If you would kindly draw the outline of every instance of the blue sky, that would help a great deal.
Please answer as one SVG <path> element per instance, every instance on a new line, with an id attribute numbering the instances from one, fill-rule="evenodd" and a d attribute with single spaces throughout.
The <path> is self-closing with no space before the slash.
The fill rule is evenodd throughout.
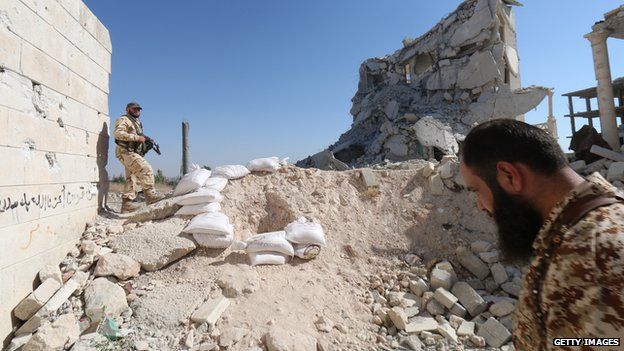
<path id="1" fill-rule="evenodd" d="M 290 157 L 292 162 L 319 151 L 335 141 L 351 125 L 350 100 L 357 89 L 359 64 L 365 59 L 391 53 L 400 48 L 402 38 L 420 36 L 458 6 L 460 1 L 441 0 L 435 1 L 409 0 L 382 1 L 362 0 L 220 0 L 192 1 L 132 0 L 84 1 L 110 31 L 113 47 L 113 58 L 109 103 L 112 122 L 122 113 L 127 102 L 135 99 L 144 107 L 142 118 L 146 133 L 158 141 L 163 151 L 161 156 L 151 153 L 147 158 L 155 169 L 162 169 L 167 176 L 179 174 L 181 158 L 181 121 L 189 120 L 191 160 L 202 165 L 245 163 L 252 158 L 271 156 Z M 522 82 L 523 86 L 540 85 L 555 88 L 555 111 L 561 136 L 570 135 L 569 119 L 563 117 L 567 112 L 567 101 L 560 94 L 595 85 L 590 43 L 583 37 L 606 12 L 620 5 L 621 1 L 551 0 L 526 0 L 523 7 L 515 7 Z M 624 66 L 615 64 L 624 61 L 624 41 L 608 39 L 613 78 L 624 75 Z M 527 114 L 527 123 L 545 122 L 548 106 L 545 100 L 537 109 Z M 114 155 L 112 141 L 108 168 L 111 175 L 119 174 L 124 170 Z M 568 140 L 562 138 L 561 143 L 567 152 Z M 585 105 L 579 100 L 577 110 Z"/>

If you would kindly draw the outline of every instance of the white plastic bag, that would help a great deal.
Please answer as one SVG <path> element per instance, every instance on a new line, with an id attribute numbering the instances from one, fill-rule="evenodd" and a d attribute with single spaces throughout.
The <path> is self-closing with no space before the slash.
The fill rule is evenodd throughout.
<path id="1" fill-rule="evenodd" d="M 221 207 L 220 203 L 216 202 L 206 203 L 194 205 L 188 205 L 184 206 L 177 211 L 175 215 L 181 216 L 188 215 L 195 215 L 212 212 L 217 212 L 221 211 Z"/>
<path id="2" fill-rule="evenodd" d="M 295 256 L 296 256 L 302 259 L 309 260 L 313 259 L 317 257 L 321 250 L 320 246 L 316 244 L 294 244 L 293 247 Z"/>
<path id="3" fill-rule="evenodd" d="M 198 234 L 210 234 L 224 236 L 233 235 L 233 225 L 230 224 L 227 216 L 219 212 L 215 212 L 211 213 L 206 213 L 195 216 L 188 224 L 183 231 L 187 233 Z"/>
<path id="4" fill-rule="evenodd" d="M 220 166 L 215 168 L 212 174 L 213 177 L 220 177 L 228 179 L 236 179 L 241 178 L 249 174 L 250 172 L 245 166 L 241 165 L 226 165 L 224 166 Z"/>
<path id="5" fill-rule="evenodd" d="M 222 191 L 225 187 L 227 185 L 228 179 L 220 177 L 211 177 L 206 180 L 206 182 L 203 187 L 209 189 L 213 189 L 218 191 Z"/>
<path id="6" fill-rule="evenodd" d="M 253 252 L 248 254 L 250 258 L 251 266 L 262 265 L 282 265 L 286 263 L 288 259 L 288 256 L 277 252 Z"/>
<path id="7" fill-rule="evenodd" d="M 285 229 L 287 240 L 293 243 L 302 244 L 315 244 L 321 246 L 325 246 L 326 244 L 323 229 L 320 224 L 307 221 L 306 217 L 300 217 L 295 221 L 287 225 Z"/>
<path id="8" fill-rule="evenodd" d="M 193 236 L 198 245 L 203 247 L 219 249 L 224 248 L 228 248 L 232 244 L 233 240 L 233 235 L 229 234 L 225 236 L 208 234 L 204 234 L 194 233 Z"/>
<path id="9" fill-rule="evenodd" d="M 174 191 L 173 195 L 177 196 L 189 193 L 194 191 L 198 189 L 203 186 L 207 179 L 211 176 L 211 171 L 201 168 L 197 165 L 193 165 L 193 170 L 183 176 L 181 180 L 178 183 Z"/>
<path id="10" fill-rule="evenodd" d="M 270 157 L 268 158 L 261 158 L 255 159 L 251 161 L 247 164 L 247 168 L 252 172 L 274 172 L 280 169 L 280 161 L 278 157 Z"/>
<path id="11" fill-rule="evenodd" d="M 246 240 L 247 245 L 246 249 L 248 253 L 268 251 L 277 252 L 292 257 L 294 254 L 294 250 L 291 244 L 286 240 L 284 231 L 278 231 L 276 232 L 272 232 L 254 235 Z"/>
<path id="12" fill-rule="evenodd" d="M 179 198 L 176 203 L 183 206 L 188 205 L 192 205 L 203 204 L 213 202 L 220 202 L 223 200 L 223 196 L 217 190 L 213 189 L 199 188 L 198 190 L 192 193 L 184 195 Z"/>

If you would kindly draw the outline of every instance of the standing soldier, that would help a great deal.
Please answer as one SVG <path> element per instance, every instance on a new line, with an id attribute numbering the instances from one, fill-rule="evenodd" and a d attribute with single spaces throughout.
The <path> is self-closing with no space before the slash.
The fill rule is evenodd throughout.
<path id="1" fill-rule="evenodd" d="M 154 188 L 154 177 L 152 168 L 143 156 L 147 152 L 145 141 L 147 140 L 143 134 L 142 124 L 139 118 L 142 109 L 139 104 L 135 102 L 127 103 L 126 110 L 126 114 L 119 117 L 115 123 L 114 134 L 115 142 L 117 145 L 115 155 L 125 167 L 125 174 L 126 180 L 122 197 L 122 213 L 131 212 L 139 208 L 133 201 L 136 197 L 136 191 L 135 180 L 142 189 L 146 198 L 146 202 L 148 205 L 163 199 L 163 195 L 158 193 Z"/>

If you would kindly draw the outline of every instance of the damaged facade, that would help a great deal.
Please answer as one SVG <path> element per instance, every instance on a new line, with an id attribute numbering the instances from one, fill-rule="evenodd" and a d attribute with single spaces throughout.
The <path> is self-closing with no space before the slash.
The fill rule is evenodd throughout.
<path id="1" fill-rule="evenodd" d="M 467 0 L 429 31 L 417 39 L 405 39 L 403 48 L 388 56 L 366 60 L 359 68 L 360 79 L 351 110 L 353 121 L 351 128 L 326 150 L 298 162 L 297 166 L 337 169 L 335 160 L 327 158 L 333 155 L 338 162 L 353 166 L 360 166 L 379 163 L 385 160 L 396 161 L 418 158 L 440 158 L 445 154 L 455 154 L 458 150 L 457 140 L 461 140 L 472 125 L 494 118 L 523 118 L 523 114 L 536 107 L 550 91 L 541 87 L 521 88 L 519 61 L 516 42 L 515 21 L 512 6 L 520 4 L 512 0 Z"/>
<path id="2" fill-rule="evenodd" d="M 2 164 L 0 172 L 0 341 L 5 342 L 18 323 L 18 318 L 13 311 L 17 304 L 31 293 L 38 280 L 37 273 L 48 264 L 57 265 L 74 246 L 85 227 L 85 223 L 94 219 L 106 191 L 107 177 L 106 170 L 109 136 L 108 98 L 112 48 L 108 31 L 81 0 L 48 0 L 38 1 L 2 0 L 0 4 L 0 157 Z"/>

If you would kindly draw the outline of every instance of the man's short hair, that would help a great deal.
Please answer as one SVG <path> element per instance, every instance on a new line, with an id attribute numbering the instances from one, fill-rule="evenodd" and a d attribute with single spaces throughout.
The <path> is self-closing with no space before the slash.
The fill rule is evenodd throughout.
<path id="1" fill-rule="evenodd" d="M 544 130 L 523 122 L 511 119 L 495 119 L 483 123 L 473 128 L 465 138 L 460 151 L 464 163 L 487 182 L 496 180 L 496 166 L 499 161 L 524 164 L 537 173 L 548 176 L 553 174 L 565 166 L 567 161 L 557 141 Z"/>

